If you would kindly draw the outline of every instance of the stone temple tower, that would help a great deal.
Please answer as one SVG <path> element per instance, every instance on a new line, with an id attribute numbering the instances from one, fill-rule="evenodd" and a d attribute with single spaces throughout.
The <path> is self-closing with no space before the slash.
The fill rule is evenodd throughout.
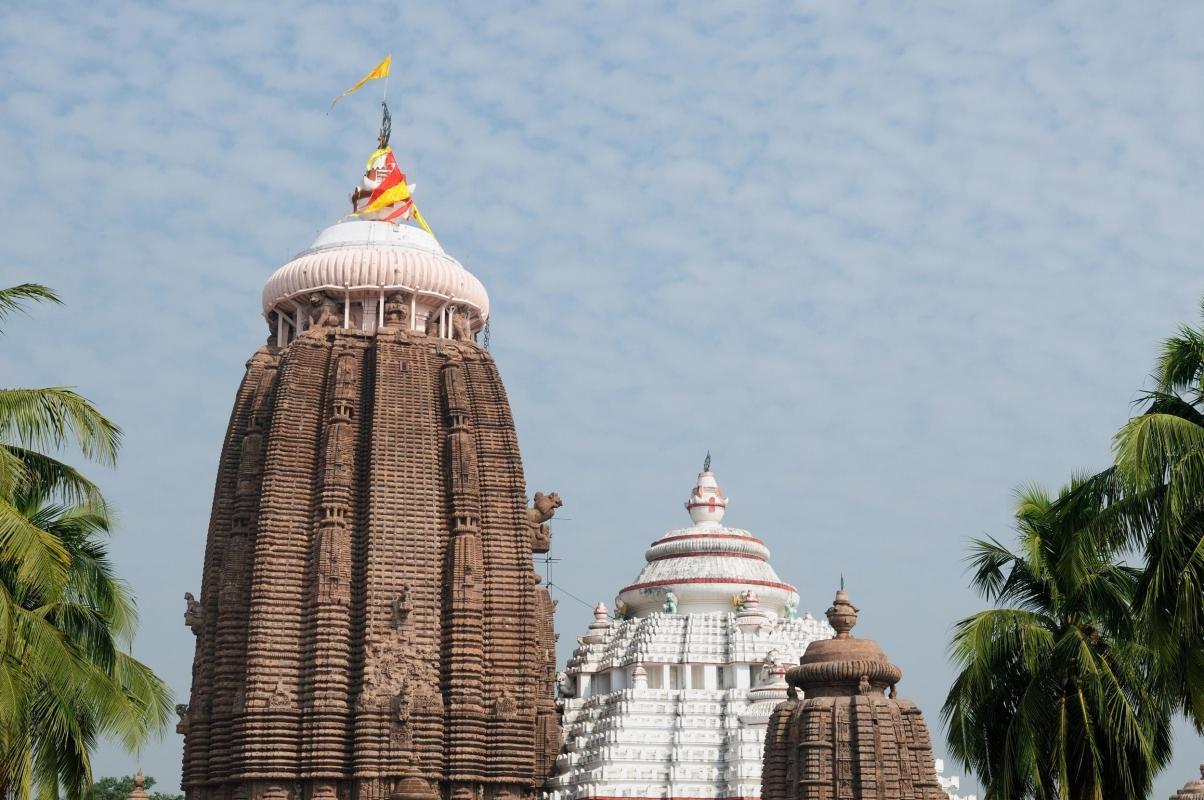
<path id="1" fill-rule="evenodd" d="M 774 709 L 765 743 L 762 789 L 763 800 L 858 800 L 865 797 L 880 800 L 945 800 L 949 796 L 939 783 L 928 730 L 918 706 L 895 696 L 902 671 L 888 660 L 876 642 L 850 636 L 859 612 L 842 587 L 826 615 L 837 635 L 811 644 L 798 665 L 786 672 L 793 697 Z"/>
<path id="2" fill-rule="evenodd" d="M 559 745 L 554 689 L 553 605 L 532 567 L 532 551 L 546 551 L 553 494 L 528 509 L 522 462 L 507 396 L 493 358 L 474 341 L 490 315 L 483 284 L 443 251 L 432 234 L 409 225 L 359 219 L 332 225 L 307 249 L 267 279 L 262 306 L 272 336 L 250 359 L 236 397 L 219 464 L 199 600 L 190 597 L 186 620 L 196 636 L 191 700 L 179 709 L 185 741 L 183 783 L 188 800 L 520 800 L 532 797 L 549 773 Z"/>

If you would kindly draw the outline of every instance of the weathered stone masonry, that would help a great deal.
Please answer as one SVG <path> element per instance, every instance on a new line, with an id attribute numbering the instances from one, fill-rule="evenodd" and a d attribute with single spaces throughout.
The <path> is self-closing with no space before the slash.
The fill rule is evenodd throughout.
<path id="1" fill-rule="evenodd" d="M 477 345 L 382 326 L 374 331 L 315 326 L 283 345 L 262 348 L 247 364 L 220 461 L 203 576 L 191 702 L 181 713 L 185 735 L 184 784 L 189 800 L 384 799 L 406 779 L 405 792 L 426 785 L 450 798 L 530 797 L 543 782 L 560 745 L 551 683 L 555 668 L 550 599 L 532 569 L 533 528 L 528 521 L 522 463 L 506 395 L 492 357 Z"/>

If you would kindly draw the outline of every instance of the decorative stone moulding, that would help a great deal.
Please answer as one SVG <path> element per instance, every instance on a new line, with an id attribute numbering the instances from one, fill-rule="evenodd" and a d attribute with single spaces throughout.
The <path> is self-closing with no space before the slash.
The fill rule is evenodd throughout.
<path id="1" fill-rule="evenodd" d="M 418 228 L 377 221 L 343 221 L 322 231 L 313 245 L 280 268 L 266 281 L 262 296 L 263 314 L 283 345 L 315 323 L 316 296 L 323 295 L 334 304 L 332 326 L 372 332 L 383 326 L 455 339 L 458 319 L 461 331 L 474 335 L 484 327 L 489 315 L 489 299 L 483 284 L 457 261 L 446 254 L 433 236 Z"/>

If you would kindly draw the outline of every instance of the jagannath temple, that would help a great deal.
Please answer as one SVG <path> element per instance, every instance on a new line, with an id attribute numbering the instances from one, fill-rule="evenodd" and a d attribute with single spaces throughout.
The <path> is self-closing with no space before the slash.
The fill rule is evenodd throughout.
<path id="1" fill-rule="evenodd" d="M 663 535 L 645 554 L 646 564 L 635 581 L 618 592 L 613 620 L 602 603 L 559 680 L 565 744 L 547 791 L 551 800 L 578 800 L 585 798 L 747 798 L 759 796 L 762 754 L 767 723 L 776 704 L 787 699 L 786 666 L 797 663 L 811 642 L 833 635 L 827 623 L 799 613 L 799 591 L 779 578 L 770 563 L 767 545 L 747 531 L 722 525 L 729 501 L 711 470 L 709 457 L 686 504 L 692 525 Z"/>
<path id="2" fill-rule="evenodd" d="M 532 553 L 546 551 L 558 496 L 540 494 L 529 508 L 522 459 L 507 396 L 496 363 L 478 340 L 489 318 L 489 298 L 480 280 L 444 251 L 415 207 L 413 193 L 390 147 L 387 108 L 379 142 L 352 197 L 352 212 L 268 278 L 261 299 L 269 340 L 250 357 L 235 400 L 218 467 L 199 600 L 189 595 L 186 622 L 197 635 L 190 702 L 178 708 L 185 745 L 182 782 L 188 800 L 489 800 L 532 798 L 541 788 L 559 748 L 552 603 L 533 568 Z"/>

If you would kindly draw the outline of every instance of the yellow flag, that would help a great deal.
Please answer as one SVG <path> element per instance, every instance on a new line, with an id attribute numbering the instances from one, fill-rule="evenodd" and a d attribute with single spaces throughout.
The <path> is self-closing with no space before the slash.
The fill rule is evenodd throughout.
<path id="1" fill-rule="evenodd" d="M 351 87 L 333 100 L 330 108 L 333 109 L 336 103 L 344 97 L 358 90 L 368 81 L 388 77 L 391 65 L 391 54 L 388 55 L 371 71 Z"/>

